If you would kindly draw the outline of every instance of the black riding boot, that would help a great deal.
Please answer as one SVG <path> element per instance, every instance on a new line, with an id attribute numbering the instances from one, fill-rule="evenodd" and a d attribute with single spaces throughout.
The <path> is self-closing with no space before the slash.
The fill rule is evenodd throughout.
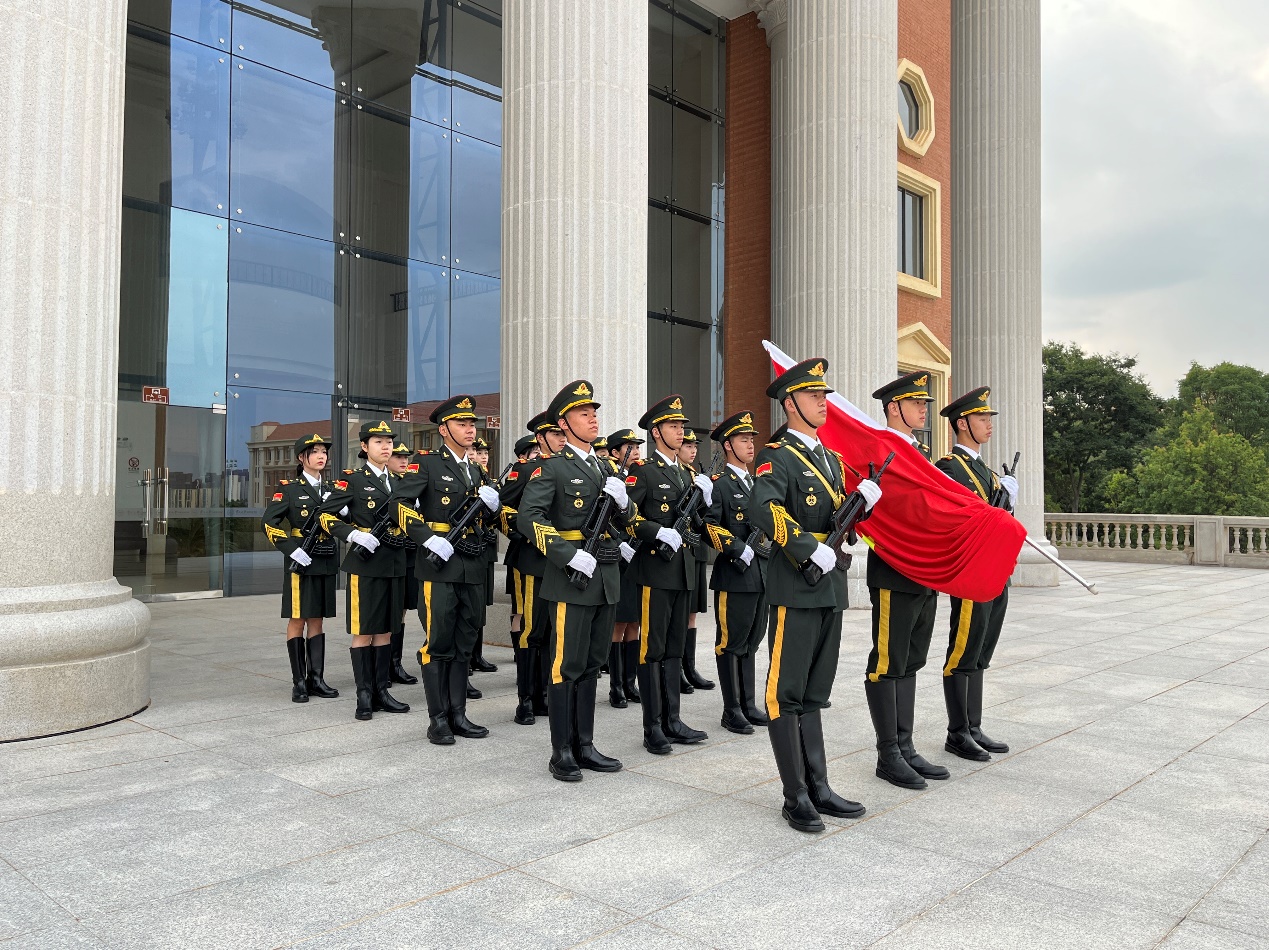
<path id="1" fill-rule="evenodd" d="M 402 661 L 405 633 L 405 625 L 403 619 L 391 637 L 391 662 L 389 678 L 391 683 L 406 685 L 416 685 L 419 680 L 406 671 L 402 665 Z"/>
<path id="2" fill-rule="evenodd" d="M 303 635 L 299 637 L 286 639 L 287 647 L 290 663 L 293 682 L 292 703 L 307 703 L 309 699 L 307 688 L 307 660 Z"/>
<path id="3" fill-rule="evenodd" d="M 335 698 L 339 695 L 338 691 L 327 685 L 324 680 L 325 634 L 318 634 L 307 637 L 307 647 L 308 671 L 306 684 L 309 695 L 321 698 Z"/>
<path id="4" fill-rule="evenodd" d="M 784 801 L 781 815 L 794 830 L 811 833 L 823 831 L 825 826 L 810 798 L 801 743 L 798 717 L 786 713 L 769 722 L 768 732 L 782 784 Z"/>
<path id="5" fill-rule="evenodd" d="M 449 724 L 448 663 L 434 659 L 420 666 L 427 704 L 429 719 L 427 738 L 432 744 L 443 745 L 453 745 L 456 741 Z"/>
<path id="6" fill-rule="evenodd" d="M 755 680 L 756 675 L 755 668 L 756 655 L 751 653 L 739 659 L 741 699 L 742 708 L 746 717 L 753 726 L 766 726 L 769 720 L 767 715 L 757 704 Z"/>
<path id="7" fill-rule="evenodd" d="M 490 734 L 487 728 L 474 723 L 468 719 L 466 713 L 468 675 L 468 666 L 466 662 L 456 660 L 448 665 L 450 716 L 450 727 L 454 735 L 465 738 L 484 738 Z"/>
<path id="8" fill-rule="evenodd" d="M 548 671 L 543 650 L 539 647 L 528 647 L 531 658 L 531 672 L 532 710 L 535 716 L 544 716 L 548 714 Z"/>
<path id="9" fill-rule="evenodd" d="M 665 755 L 671 752 L 671 746 L 662 730 L 661 721 L 661 707 L 662 671 L 660 662 L 650 662 L 645 664 L 639 664 L 636 669 L 642 698 L 644 745 L 648 752 L 657 755 Z"/>
<path id="10" fill-rule="evenodd" d="M 597 678 L 589 678 L 576 683 L 574 689 L 573 748 L 575 763 L 581 768 L 599 772 L 614 772 L 619 771 L 624 767 L 619 760 L 605 755 L 594 748 L 594 725 L 597 690 Z"/>
<path id="11" fill-rule="evenodd" d="M 853 819 L 863 816 L 866 810 L 860 803 L 845 799 L 833 791 L 828 783 L 827 764 L 821 715 L 819 709 L 800 716 L 800 732 L 806 768 L 807 782 L 810 800 L 818 812 L 841 818 Z"/>
<path id="12" fill-rule="evenodd" d="M 615 708 L 627 708 L 628 704 L 623 687 L 624 678 L 623 655 L 622 644 L 613 642 L 610 646 L 608 663 L 609 679 L 609 704 Z"/>
<path id="13" fill-rule="evenodd" d="M 927 783 L 904 759 L 899 749 L 897 737 L 897 706 L 895 680 L 882 679 L 875 682 L 865 681 L 865 690 L 870 712 L 877 738 L 878 757 L 875 775 L 897 786 L 912 789 L 927 789 Z"/>
<path id="14" fill-rule="evenodd" d="M 638 704 L 641 700 L 639 689 L 637 685 L 637 678 L 639 663 L 640 640 L 633 640 L 621 642 L 622 661 L 624 677 L 623 684 L 623 690 L 627 701 Z"/>
<path id="15" fill-rule="evenodd" d="M 950 778 L 950 773 L 946 768 L 928 762 L 915 750 L 912 736 L 915 712 L 916 692 L 916 677 L 914 675 L 896 681 L 897 739 L 901 754 L 915 772 L 927 779 L 942 780 Z"/>
<path id="16" fill-rule="evenodd" d="M 945 743 L 945 750 L 967 760 L 983 762 L 990 761 L 990 756 L 974 739 L 969 729 L 968 704 L 969 675 L 964 673 L 955 673 L 943 677 L 944 696 L 948 714 L 948 731 Z"/>
<path id="17" fill-rule="evenodd" d="M 697 670 L 696 664 L 697 628 L 688 628 L 682 662 L 684 674 L 687 680 L 695 689 L 710 690 L 715 688 L 715 683 L 703 677 Z"/>
<path id="18" fill-rule="evenodd" d="M 536 720 L 532 704 L 532 660 L 531 651 L 526 648 L 516 648 L 514 657 L 516 668 L 517 704 L 513 720 L 518 724 L 525 725 L 535 724 Z"/>
<path id="19" fill-rule="evenodd" d="M 392 663 L 392 645 L 389 643 L 373 647 L 375 668 L 375 688 L 372 704 L 374 711 L 393 713 L 408 713 L 410 708 L 408 704 L 397 701 L 388 691 L 390 670 Z"/>
<path id="20" fill-rule="evenodd" d="M 357 720 L 370 720 L 373 714 L 374 670 L 373 646 L 350 647 L 350 656 L 356 688 L 357 704 L 355 716 Z"/>
<path id="21" fill-rule="evenodd" d="M 983 701 L 984 669 L 968 674 L 967 709 L 970 735 L 981 748 L 990 753 L 1001 754 L 1009 752 L 1009 747 L 1006 743 L 992 739 L 984 734 L 981 729 Z"/>
<path id="22" fill-rule="evenodd" d="M 671 743 L 692 744 L 700 742 L 707 738 L 707 733 L 688 726 L 680 719 L 680 694 L 673 686 L 678 683 L 682 675 L 682 657 L 668 658 L 661 663 L 662 680 L 661 710 L 662 730 L 665 736 Z"/>
<path id="23" fill-rule="evenodd" d="M 498 667 L 494 664 L 485 660 L 483 656 L 483 643 L 482 639 L 478 638 L 473 648 L 470 660 L 470 668 L 471 672 L 489 673 L 497 671 Z"/>
<path id="24" fill-rule="evenodd" d="M 719 685 L 723 701 L 721 725 L 730 732 L 745 735 L 753 734 L 754 730 L 745 715 L 741 706 L 740 693 L 739 658 L 733 654 L 724 652 L 716 656 Z"/>
<path id="25" fill-rule="evenodd" d="M 552 752 L 549 762 L 549 771 L 558 780 L 569 782 L 581 781 L 583 777 L 573 754 L 573 727 L 576 698 L 575 684 L 569 680 L 550 686 L 548 705 Z"/>

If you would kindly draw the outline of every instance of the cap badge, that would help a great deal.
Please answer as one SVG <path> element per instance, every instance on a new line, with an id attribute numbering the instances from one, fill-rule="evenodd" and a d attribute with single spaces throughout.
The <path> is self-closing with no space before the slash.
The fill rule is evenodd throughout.
<path id="1" fill-rule="evenodd" d="M 390 433 L 391 429 L 386 421 L 382 421 L 377 425 L 371 428 L 367 431 L 372 432 L 381 432 Z"/>
<path id="2" fill-rule="evenodd" d="M 928 376 L 923 376 L 914 380 L 915 385 L 924 387 L 927 383 L 928 379 Z"/>
<path id="3" fill-rule="evenodd" d="M 752 426 L 752 419 L 750 413 L 746 413 L 738 420 L 742 425 Z"/>
<path id="4" fill-rule="evenodd" d="M 825 373 L 825 369 L 822 362 L 818 362 L 808 370 L 809 375 L 819 377 L 823 377 Z"/>
<path id="5" fill-rule="evenodd" d="M 590 389 L 584 381 L 583 381 L 576 390 L 573 391 L 573 395 L 587 397 L 592 394 Z"/>
<path id="6" fill-rule="evenodd" d="M 990 390 L 984 390 L 982 394 L 978 397 L 980 402 L 987 403 L 990 394 Z"/>
<path id="7" fill-rule="evenodd" d="M 676 397 L 669 405 L 668 408 L 677 411 L 681 411 L 683 407 L 680 399 Z"/>
<path id="8" fill-rule="evenodd" d="M 463 409 L 472 409 L 472 403 L 470 398 L 464 397 L 463 400 L 456 404 L 456 408 Z"/>

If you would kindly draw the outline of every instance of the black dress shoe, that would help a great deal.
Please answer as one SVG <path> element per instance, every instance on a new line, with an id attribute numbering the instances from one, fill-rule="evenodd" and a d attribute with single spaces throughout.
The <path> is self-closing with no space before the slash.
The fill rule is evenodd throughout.
<path id="1" fill-rule="evenodd" d="M 1003 754 L 1009 752 L 1009 747 L 1006 743 L 992 739 L 982 732 L 981 728 L 971 725 L 969 729 L 970 735 L 976 743 L 978 745 L 987 752 L 995 754 Z"/>
<path id="2" fill-rule="evenodd" d="M 945 743 L 944 750 L 967 760 L 982 762 L 990 761 L 991 757 L 982 747 L 978 745 L 966 729 L 964 731 L 948 732 Z"/>

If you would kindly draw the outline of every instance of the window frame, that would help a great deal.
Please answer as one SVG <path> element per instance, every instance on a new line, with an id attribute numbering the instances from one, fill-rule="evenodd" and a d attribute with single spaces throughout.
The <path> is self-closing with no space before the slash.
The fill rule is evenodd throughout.
<path id="1" fill-rule="evenodd" d="M 930 298 L 941 298 L 941 250 L 942 228 L 941 185 L 937 180 L 925 175 L 906 165 L 898 163 L 897 186 L 922 197 L 922 254 L 924 277 L 920 278 L 896 270 L 899 289 Z"/>
<path id="2" fill-rule="evenodd" d="M 898 147 L 903 151 L 917 157 L 924 157 L 933 142 L 936 133 L 935 104 L 932 92 L 922 69 L 908 59 L 902 59 L 898 62 L 896 85 L 903 83 L 909 86 L 916 100 L 917 108 L 918 131 L 915 136 L 909 136 L 900 117 L 896 101 L 896 127 L 898 139 Z"/>

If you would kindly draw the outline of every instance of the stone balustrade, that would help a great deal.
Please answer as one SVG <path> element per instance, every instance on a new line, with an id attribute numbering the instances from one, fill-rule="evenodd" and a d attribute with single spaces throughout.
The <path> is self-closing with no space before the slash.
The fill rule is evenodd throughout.
<path id="1" fill-rule="evenodd" d="M 1269 518 L 1183 515 L 1070 513 L 1045 513 L 1045 536 L 1063 558 L 1072 559 L 1269 568 Z"/>

